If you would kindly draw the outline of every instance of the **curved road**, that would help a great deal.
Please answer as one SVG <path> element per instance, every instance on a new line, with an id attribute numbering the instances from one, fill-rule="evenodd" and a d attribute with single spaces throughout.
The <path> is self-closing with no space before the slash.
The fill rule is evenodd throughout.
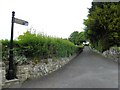
<path id="1" fill-rule="evenodd" d="M 96 53 L 89 49 L 89 47 L 85 47 L 82 53 L 77 57 L 70 62 L 65 66 L 57 71 L 51 74 L 41 78 L 29 80 L 22 84 L 19 88 L 118 88 L 118 64 L 113 62 L 113 61 L 102 56 Z"/>

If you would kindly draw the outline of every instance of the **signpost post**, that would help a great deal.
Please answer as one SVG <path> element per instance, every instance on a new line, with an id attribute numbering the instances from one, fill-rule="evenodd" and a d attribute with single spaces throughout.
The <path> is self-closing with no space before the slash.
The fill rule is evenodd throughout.
<path id="1" fill-rule="evenodd" d="M 11 34 L 10 45 L 9 58 L 9 68 L 7 72 L 6 78 L 9 80 L 17 78 L 16 76 L 16 72 L 15 69 L 16 71 L 15 67 L 15 63 L 13 57 L 13 35 L 14 23 L 15 23 L 23 25 L 28 26 L 28 22 L 20 19 L 15 18 L 14 15 L 15 17 L 15 13 L 13 10 L 12 15 L 12 20 L 11 24 L 12 22 L 11 27 Z"/>

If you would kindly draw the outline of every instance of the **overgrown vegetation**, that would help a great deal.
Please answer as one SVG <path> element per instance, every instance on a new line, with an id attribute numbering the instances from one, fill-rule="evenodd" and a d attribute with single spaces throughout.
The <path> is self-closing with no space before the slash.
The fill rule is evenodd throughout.
<path id="1" fill-rule="evenodd" d="M 74 31 L 73 34 L 72 32 L 68 39 L 70 41 L 76 45 L 82 45 L 84 41 L 85 43 L 86 41 L 85 32 L 81 32 L 79 33 L 78 31 Z"/>
<path id="2" fill-rule="evenodd" d="M 85 32 L 87 36 L 87 37 L 90 41 L 92 47 L 102 52 L 108 49 L 113 46 L 118 46 L 119 48 L 120 44 L 120 2 L 94 2 L 93 1 L 92 6 L 89 10 L 89 12 L 88 19 L 84 20 L 84 23 L 86 27 L 85 28 Z"/>
<path id="3" fill-rule="evenodd" d="M 36 61 L 37 59 L 38 63 L 41 59 L 53 58 L 66 57 L 70 57 L 68 56 L 75 54 L 73 53 L 78 53 L 81 49 L 80 47 L 76 46 L 71 42 L 70 41 L 58 38 L 48 37 L 50 36 L 45 36 L 41 34 L 38 34 L 32 33 L 29 31 L 28 31 L 23 34 L 25 35 L 20 35 L 18 38 L 18 40 L 14 40 L 13 44 L 14 46 L 14 52 L 15 58 L 20 58 L 16 60 L 19 62 L 21 61 L 20 55 L 22 57 L 24 57 L 23 62 L 26 62 L 27 59 L 25 58 L 29 58 L 30 61 L 31 59 Z M 9 46 L 9 40 L 2 40 L 3 59 L 4 61 L 7 60 L 8 60 Z"/>

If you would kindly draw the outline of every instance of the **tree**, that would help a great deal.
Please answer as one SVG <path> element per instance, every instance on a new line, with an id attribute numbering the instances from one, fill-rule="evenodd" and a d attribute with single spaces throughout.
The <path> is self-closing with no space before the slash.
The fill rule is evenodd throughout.
<path id="1" fill-rule="evenodd" d="M 72 33 L 71 34 L 68 39 L 69 39 L 69 41 L 73 42 L 76 46 L 77 44 L 77 39 L 79 35 L 79 32 L 77 31 L 75 31 Z"/>
<path id="2" fill-rule="evenodd" d="M 85 32 L 80 32 L 80 33 L 77 31 L 75 31 L 70 35 L 69 40 L 69 41 L 73 42 L 75 45 L 79 45 L 83 43 L 84 42 L 86 42 Z"/>
<path id="3" fill-rule="evenodd" d="M 120 46 L 120 26 L 119 28 L 120 24 L 120 16 L 119 18 L 120 13 L 119 8 L 120 10 L 120 3 L 117 3 L 113 2 L 115 3 L 105 2 L 94 2 L 93 1 L 92 6 L 89 10 L 88 19 L 84 20 L 84 23 L 86 27 L 85 28 L 85 32 L 88 39 L 89 37 L 90 43 L 91 41 L 92 47 L 93 47 L 101 51 L 103 51 L 109 48 L 110 47 L 115 45 Z"/>
<path id="4" fill-rule="evenodd" d="M 86 42 L 85 32 L 80 32 L 77 39 L 77 44 L 79 45 L 84 43 L 82 42 Z"/>

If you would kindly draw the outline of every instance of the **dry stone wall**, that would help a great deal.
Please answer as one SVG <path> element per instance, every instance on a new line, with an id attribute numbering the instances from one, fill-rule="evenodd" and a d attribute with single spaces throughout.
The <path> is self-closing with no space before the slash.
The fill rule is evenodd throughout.
<path id="1" fill-rule="evenodd" d="M 68 57 L 64 58 L 61 58 L 57 60 L 51 59 L 47 59 L 47 62 L 43 60 L 43 62 L 39 63 L 35 65 L 35 64 L 31 62 L 29 65 L 25 65 L 17 66 L 17 75 L 18 79 L 16 80 L 17 79 L 10 81 L 6 80 L 5 77 L 5 67 L 4 69 L 4 73 L 2 73 L 3 75 L 2 74 L 3 82 L 2 80 L 3 84 L 1 85 L 3 88 L 10 87 L 12 85 L 17 83 L 17 84 L 19 83 L 20 84 L 27 80 L 28 79 L 33 78 L 37 78 L 43 76 L 44 76 L 57 70 L 62 67 L 66 64 L 71 60 L 77 56 L 77 54 L 76 54 L 72 56 L 71 55 L 68 59 Z"/>
<path id="2" fill-rule="evenodd" d="M 36 64 L 37 65 L 32 64 L 32 63 L 29 65 L 18 66 L 17 70 L 18 72 L 17 71 L 17 76 L 20 81 L 20 82 L 24 82 L 26 79 L 33 78 L 37 78 L 48 74 L 53 72 L 57 70 L 66 64 L 76 56 L 75 54 L 74 56 L 72 56 L 68 58 L 60 58 L 59 60 L 47 59 L 47 63 L 44 62 Z"/>
<path id="3" fill-rule="evenodd" d="M 0 88 L 1 90 L 2 86 L 4 86 L 6 80 L 5 73 L 6 75 L 5 64 L 2 62 L 0 62 Z"/>
<path id="4" fill-rule="evenodd" d="M 120 51 L 114 48 L 110 48 L 109 50 L 103 52 L 102 54 L 106 57 L 113 59 L 115 62 L 119 62 L 120 58 Z"/>
<path id="5" fill-rule="evenodd" d="M 120 50 L 119 49 L 120 47 L 111 47 L 110 49 L 105 51 L 102 53 L 98 51 L 97 50 L 92 48 L 92 50 L 104 56 L 105 57 L 109 58 L 118 63 L 120 63 Z"/>

